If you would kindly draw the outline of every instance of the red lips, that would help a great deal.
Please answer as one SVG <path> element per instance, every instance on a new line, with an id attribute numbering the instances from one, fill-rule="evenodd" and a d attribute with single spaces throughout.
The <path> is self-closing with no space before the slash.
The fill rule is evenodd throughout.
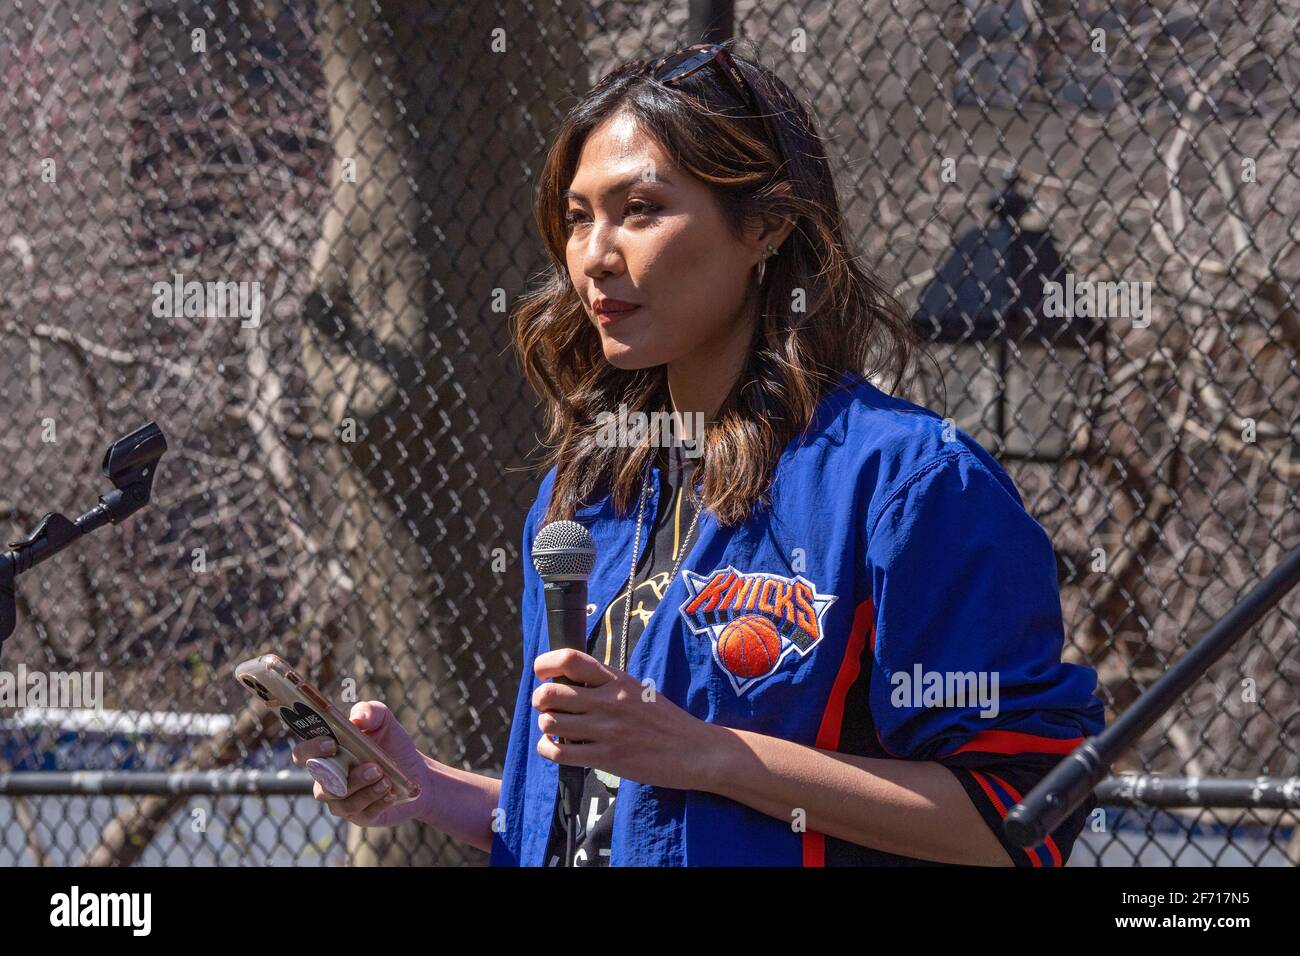
<path id="1" fill-rule="evenodd" d="M 603 296 L 594 299 L 592 306 L 600 322 L 604 324 L 620 319 L 630 314 L 641 306 L 637 304 Z"/>

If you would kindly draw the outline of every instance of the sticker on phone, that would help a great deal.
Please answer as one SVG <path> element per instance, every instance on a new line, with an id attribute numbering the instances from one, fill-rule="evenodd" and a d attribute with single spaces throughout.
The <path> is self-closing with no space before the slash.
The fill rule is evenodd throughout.
<path id="1" fill-rule="evenodd" d="M 338 740 L 324 719 L 316 712 L 301 702 L 296 702 L 292 708 L 282 706 L 279 710 L 279 714 L 289 731 L 300 739 L 306 740 L 327 736 L 338 745 Z"/>

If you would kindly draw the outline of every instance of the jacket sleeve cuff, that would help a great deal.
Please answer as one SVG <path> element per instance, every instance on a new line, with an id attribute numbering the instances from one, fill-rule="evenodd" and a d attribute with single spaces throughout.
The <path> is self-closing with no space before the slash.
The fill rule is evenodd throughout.
<path id="1" fill-rule="evenodd" d="M 1008 778 L 1020 777 L 1019 783 L 1024 787 L 1023 775 L 1010 772 L 1002 768 L 995 769 L 948 766 L 966 792 L 978 812 L 1016 867 L 1062 867 L 1081 827 L 1086 806 L 1077 811 L 1043 842 L 1033 847 L 1020 847 L 1008 838 L 1003 827 L 1003 820 L 1012 807 L 1019 802 L 1025 792 Z"/>

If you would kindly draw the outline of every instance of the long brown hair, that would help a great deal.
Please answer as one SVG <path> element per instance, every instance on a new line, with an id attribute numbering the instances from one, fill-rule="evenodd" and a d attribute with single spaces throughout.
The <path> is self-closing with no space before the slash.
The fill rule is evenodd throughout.
<path id="1" fill-rule="evenodd" d="M 628 112 L 679 166 L 711 189 L 733 234 L 740 239 L 746 225 L 773 216 L 794 220 L 794 229 L 767 266 L 763 284 L 751 297 L 756 311 L 752 344 L 745 366 L 706 434 L 697 470 L 703 505 L 725 526 L 745 522 L 756 504 L 767 503 L 774 466 L 788 443 L 806 429 L 820 400 L 849 373 L 891 376 L 896 388 L 917 345 L 904 309 L 854 255 L 847 244 L 833 176 L 813 118 L 784 83 L 768 69 L 733 51 L 732 56 L 781 142 L 772 143 L 761 120 L 714 66 L 687 77 L 677 93 L 641 72 L 646 60 L 632 60 L 607 75 L 568 113 L 547 156 L 536 194 L 536 221 L 552 262 L 542 285 L 525 296 L 514 317 L 514 343 L 527 380 L 546 404 L 546 465 L 556 464 L 557 472 L 545 521 L 572 517 L 576 508 L 612 493 L 617 514 L 630 512 L 653 447 L 611 447 L 599 441 L 600 413 L 668 411 L 665 366 L 626 371 L 606 362 L 599 337 L 568 274 L 565 191 L 572 181 L 586 136 L 603 121 L 619 112 Z"/>

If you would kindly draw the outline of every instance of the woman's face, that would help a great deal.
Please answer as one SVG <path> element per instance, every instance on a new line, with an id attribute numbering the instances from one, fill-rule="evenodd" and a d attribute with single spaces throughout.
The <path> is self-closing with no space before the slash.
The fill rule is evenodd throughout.
<path id="1" fill-rule="evenodd" d="M 688 356 L 697 361 L 748 347 L 752 317 L 743 306 L 768 236 L 738 241 L 729 231 L 709 188 L 682 172 L 629 115 L 617 113 L 592 131 L 585 141 L 566 201 L 569 232 L 566 254 L 570 278 L 601 338 L 605 359 L 625 371 L 669 364 Z M 612 299 L 605 313 L 601 299 Z"/>

